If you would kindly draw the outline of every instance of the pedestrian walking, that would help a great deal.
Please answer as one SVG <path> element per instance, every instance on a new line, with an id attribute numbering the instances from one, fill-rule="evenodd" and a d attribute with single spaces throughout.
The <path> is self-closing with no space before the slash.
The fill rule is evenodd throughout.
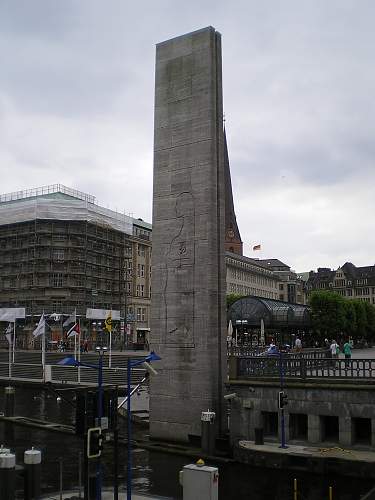
<path id="1" fill-rule="evenodd" d="M 343 351 L 345 356 L 345 368 L 349 368 L 352 351 L 352 347 L 350 343 L 349 338 L 344 345 L 343 347 Z"/>
<path id="2" fill-rule="evenodd" d="M 332 366 L 335 367 L 336 363 L 336 361 L 335 361 L 338 357 L 339 351 L 339 347 L 336 341 L 337 340 L 332 340 L 332 342 L 330 346 L 330 350 L 332 359 Z"/>
<path id="3" fill-rule="evenodd" d="M 298 336 L 295 341 L 295 348 L 296 352 L 301 352 L 302 350 L 302 342 L 300 338 Z"/>

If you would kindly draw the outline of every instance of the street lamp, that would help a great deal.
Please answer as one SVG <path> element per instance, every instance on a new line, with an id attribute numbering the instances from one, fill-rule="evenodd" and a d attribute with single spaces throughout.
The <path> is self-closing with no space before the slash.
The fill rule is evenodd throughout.
<path id="1" fill-rule="evenodd" d="M 280 390 L 278 396 L 278 406 L 280 410 L 281 418 L 281 443 L 280 448 L 285 449 L 289 447 L 286 445 L 285 426 L 285 421 L 284 408 L 286 404 L 288 404 L 287 400 L 287 396 L 284 390 L 284 383 L 283 360 L 283 354 L 280 348 L 279 355 L 279 364 L 280 386 Z"/>
<path id="2" fill-rule="evenodd" d="M 155 375 L 157 374 L 156 370 L 151 366 L 150 362 L 154 361 L 161 360 L 161 359 L 153 350 L 149 355 L 142 359 L 134 360 L 130 357 L 128 358 L 127 363 L 127 426 L 128 442 L 127 465 L 127 500 L 131 500 L 132 482 L 132 464 L 131 441 L 131 430 L 132 432 L 131 423 L 131 369 L 137 366 L 143 365 L 147 370 Z"/>
<path id="3" fill-rule="evenodd" d="M 72 356 L 67 357 L 61 360 L 58 364 L 68 366 L 73 366 L 78 367 L 82 366 L 98 370 L 98 390 L 97 411 L 98 427 L 102 428 L 101 427 L 101 421 L 103 414 L 103 356 L 107 350 L 107 346 L 97 346 L 96 349 L 99 355 L 99 361 L 98 365 L 94 365 L 89 363 L 82 362 L 76 359 Z M 101 500 L 102 484 L 102 471 L 100 461 L 97 462 L 96 473 L 97 477 L 96 486 L 96 500 Z"/>

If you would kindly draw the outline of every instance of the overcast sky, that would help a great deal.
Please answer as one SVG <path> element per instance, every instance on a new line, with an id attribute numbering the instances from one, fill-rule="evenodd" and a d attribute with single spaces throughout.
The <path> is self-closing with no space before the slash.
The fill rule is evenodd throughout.
<path id="1" fill-rule="evenodd" d="M 153 137 L 154 63 L 155 43 L 210 25 L 214 26 L 223 35 L 223 72 L 225 116 L 236 212 L 246 255 L 253 257 L 278 258 L 299 272 L 322 267 L 336 268 L 349 260 L 358 265 L 375 265 L 375 140 L 375 87 L 374 34 L 375 4 L 374 0 L 297 0 L 191 1 L 63 0 L 0 0 L 0 157 L 1 193 L 58 182 L 95 195 L 100 204 L 151 221 Z M 252 245 L 262 244 L 262 252 L 252 252 Z"/>

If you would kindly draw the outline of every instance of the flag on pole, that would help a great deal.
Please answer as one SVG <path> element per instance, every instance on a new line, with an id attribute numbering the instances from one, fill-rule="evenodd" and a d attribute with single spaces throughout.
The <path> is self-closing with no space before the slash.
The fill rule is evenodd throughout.
<path id="1" fill-rule="evenodd" d="M 11 344 L 12 346 L 12 333 L 13 329 L 12 327 L 12 323 L 9 323 L 5 331 L 5 335 L 7 340 L 10 346 Z"/>
<path id="2" fill-rule="evenodd" d="M 253 251 L 257 251 L 259 250 L 260 252 L 261 248 L 261 245 L 259 244 L 254 246 L 253 247 Z"/>
<path id="3" fill-rule="evenodd" d="M 76 310 L 64 321 L 63 326 L 64 327 L 68 326 L 72 323 L 76 323 Z"/>
<path id="4" fill-rule="evenodd" d="M 67 334 L 67 338 L 73 337 L 74 336 L 80 334 L 80 330 L 79 325 L 80 324 L 76 323 L 68 330 Z"/>
<path id="5" fill-rule="evenodd" d="M 43 334 L 45 334 L 46 321 L 45 320 L 44 313 L 43 313 L 35 330 L 33 331 L 33 335 L 35 338 Z"/>
<path id="6" fill-rule="evenodd" d="M 108 315 L 105 320 L 105 329 L 110 333 L 112 330 L 112 311 L 109 311 Z"/>

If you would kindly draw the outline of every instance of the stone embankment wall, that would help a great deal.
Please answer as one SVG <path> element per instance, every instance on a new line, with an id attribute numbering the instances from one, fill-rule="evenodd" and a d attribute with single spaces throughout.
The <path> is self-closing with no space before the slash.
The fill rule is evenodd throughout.
<path id="1" fill-rule="evenodd" d="M 359 383 L 323 381 L 307 383 L 287 383 L 284 389 L 288 397 L 288 404 L 284 410 L 285 420 L 286 440 L 290 441 L 314 444 L 324 443 L 343 447 L 362 446 L 370 448 L 375 446 L 375 415 L 374 411 L 375 395 L 375 385 Z M 278 407 L 278 394 L 280 387 L 277 382 L 245 381 L 239 382 L 231 382 L 228 388 L 231 393 L 236 393 L 236 397 L 230 400 L 231 409 L 230 428 L 231 444 L 235 445 L 240 440 L 255 440 L 255 429 L 262 428 L 265 442 L 279 440 L 281 435 L 281 424 L 280 411 Z"/>

